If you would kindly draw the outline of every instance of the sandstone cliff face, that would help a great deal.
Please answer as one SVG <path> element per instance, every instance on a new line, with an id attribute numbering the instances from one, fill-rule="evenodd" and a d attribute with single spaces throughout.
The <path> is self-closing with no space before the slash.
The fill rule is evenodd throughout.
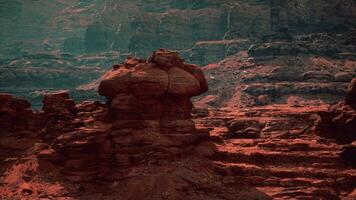
<path id="1" fill-rule="evenodd" d="M 280 29 L 287 28 L 294 34 L 301 34 L 334 30 L 342 31 L 354 26 L 354 3 L 349 0 L 340 0 L 333 2 L 323 0 L 313 1 L 308 0 L 298 1 L 279 1 L 275 0 L 267 1 L 231 1 L 227 0 L 194 2 L 169 0 L 165 1 L 143 1 L 139 0 L 133 1 L 122 0 L 110 1 L 62 1 L 49 0 L 39 3 L 31 3 L 16 1 L 3 1 L 1 6 L 5 9 L 0 19 L 3 26 L 7 27 L 1 31 L 3 44 L 12 46 L 17 42 L 18 54 L 23 50 L 27 51 L 56 50 L 61 49 L 66 52 L 76 53 L 85 52 L 92 53 L 113 50 L 135 53 L 146 56 L 156 48 L 163 47 L 178 50 L 191 48 L 196 42 L 227 39 L 248 38 L 258 38 Z M 151 43 L 144 45 L 147 49 L 142 49 L 141 42 L 146 41 L 148 37 Z M 46 6 L 46 11 L 40 8 Z M 31 42 L 30 38 L 35 38 Z"/>
<path id="2" fill-rule="evenodd" d="M 295 35 L 316 32 L 322 32 L 336 30 L 343 31 L 354 26 L 353 20 L 355 17 L 353 13 L 354 5 L 351 1 L 340 1 L 336 3 L 332 3 L 324 1 L 309 1 L 285 1 L 245 2 L 223 1 L 217 3 L 214 1 L 207 1 L 203 3 L 199 3 L 167 1 L 158 3 L 150 2 L 142 2 L 136 5 L 136 10 L 132 9 L 131 12 L 138 12 L 133 19 L 120 22 L 120 29 L 115 29 L 115 25 L 109 25 L 104 22 L 100 22 L 104 27 L 108 27 L 111 32 L 126 39 L 126 41 L 120 40 L 115 40 L 118 44 L 124 42 L 128 46 L 121 46 L 120 51 L 127 50 L 134 52 L 141 56 L 146 56 L 156 48 L 163 47 L 178 50 L 190 49 L 196 42 L 243 38 L 258 39 L 273 32 L 283 29 L 289 29 L 291 33 Z M 114 16 L 103 16 L 106 22 L 108 20 L 115 23 L 118 19 Z M 110 5 L 119 9 L 121 2 L 114 2 Z M 109 43 L 112 39 L 108 38 L 102 38 Z M 176 30 L 174 34 L 171 34 L 172 30 Z M 344 14 L 339 14 L 342 10 Z M 148 44 L 146 39 L 150 39 Z M 133 9 L 135 5 L 131 4 Z"/>
<path id="3" fill-rule="evenodd" d="M 246 107 L 256 105 L 263 105 L 277 103 L 289 103 L 294 106 L 303 105 L 315 105 L 325 103 L 334 103 L 343 99 L 347 91 L 348 83 L 356 76 L 354 56 L 353 32 L 339 33 L 325 33 L 311 34 L 300 36 L 293 36 L 287 32 L 283 32 L 266 37 L 250 46 L 249 50 L 235 54 L 224 60 L 215 64 L 210 64 L 202 68 L 207 74 L 210 87 L 210 91 L 199 98 L 199 102 L 214 107 L 218 106 L 232 108 Z"/>
<path id="4" fill-rule="evenodd" d="M 87 1 L 67 1 L 48 0 L 39 2 L 3 1 L 0 24 L 4 28 L 0 30 L 0 72 L 2 91 L 28 96 L 37 107 L 40 98 L 28 91 L 33 89 L 46 90 L 67 89 L 72 90 L 81 85 L 96 79 L 107 69 L 119 60 L 123 60 L 128 54 L 146 58 L 153 50 L 163 47 L 178 50 L 187 61 L 197 64 L 204 65 L 220 61 L 232 55 L 246 51 L 251 45 L 255 44 L 249 51 L 251 57 L 261 57 L 281 55 L 306 54 L 326 55 L 343 59 L 349 57 L 354 51 L 353 39 L 344 40 L 351 48 L 340 48 L 333 39 L 339 40 L 337 34 L 351 33 L 355 25 L 355 6 L 352 0 L 329 1 L 323 0 L 313 1 L 309 0 L 295 1 L 260 0 L 238 1 L 227 0 L 215 1 L 177 1 L 173 0 L 161 1 L 126 0 L 104 1 L 93 0 Z M 271 42 L 271 37 L 277 37 L 275 32 L 286 32 L 288 29 L 289 38 L 299 38 L 297 42 Z M 315 38 L 308 33 L 323 32 Z M 104 57 L 110 57 L 111 61 L 107 61 Z M 97 98 L 93 92 L 90 97 Z"/>

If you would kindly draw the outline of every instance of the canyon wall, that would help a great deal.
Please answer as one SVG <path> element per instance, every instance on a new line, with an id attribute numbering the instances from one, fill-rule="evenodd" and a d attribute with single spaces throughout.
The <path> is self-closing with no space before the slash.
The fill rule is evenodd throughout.
<path id="1" fill-rule="evenodd" d="M 325 56 L 320 60 L 337 59 L 330 72 L 333 77 L 337 72 L 348 73 L 343 81 L 348 81 L 354 76 L 355 40 L 353 35 L 355 28 L 355 3 L 351 0 L 292 0 L 288 1 L 274 0 L 206 0 L 202 1 L 154 0 L 49 0 L 37 1 L 3 0 L 0 4 L 0 83 L 1 91 L 23 96 L 31 100 L 36 108 L 43 90 L 51 91 L 61 89 L 71 90 L 93 88 L 86 84 L 98 79 L 108 69 L 113 65 L 120 62 L 130 55 L 146 58 L 157 48 L 168 48 L 179 52 L 182 57 L 189 62 L 203 66 L 221 61 L 226 58 L 234 60 L 232 66 L 244 65 L 240 61 L 247 60 L 259 69 L 262 63 L 268 71 L 261 72 L 253 69 L 243 70 L 231 68 L 223 69 L 219 73 L 224 79 L 234 74 L 233 78 L 221 82 L 223 86 L 217 83 L 217 94 L 211 91 L 225 102 L 234 92 L 230 92 L 229 86 L 239 85 L 240 80 L 250 85 L 252 81 L 258 83 L 262 82 L 274 85 L 276 81 L 295 81 L 316 80 L 330 81 L 329 77 L 315 75 L 313 67 L 306 61 L 301 68 L 297 60 L 314 60 L 313 56 Z M 344 84 L 342 88 L 319 90 L 328 94 L 336 92 L 340 98 L 346 93 Z M 79 94 L 70 94 L 76 99 L 85 99 L 89 96 L 97 99 L 94 93 L 79 92 Z M 245 91 L 257 97 L 261 95 L 271 95 L 270 92 L 256 92 L 249 89 Z M 287 97 L 294 94 L 298 87 L 293 86 Z M 275 67 L 284 68 L 279 72 L 271 72 Z M 334 96 L 327 99 L 322 94 L 322 99 L 335 100 Z M 212 74 L 209 84 L 215 84 Z M 316 70 L 323 70 L 323 63 Z M 305 77 L 298 77 L 306 72 Z M 255 78 L 265 76 L 262 80 Z M 252 60 L 261 61 L 255 64 Z M 290 88 L 284 84 L 282 88 Z M 278 95 L 274 99 L 281 99 Z M 304 89 L 300 93 L 304 94 Z"/>
<path id="2" fill-rule="evenodd" d="M 355 27 L 355 6 L 352 0 L 340 0 L 336 1 L 322 0 L 294 0 L 290 1 L 270 0 L 255 0 L 235 1 L 227 0 L 213 1 L 209 0 L 199 1 L 187 1 L 167 0 L 163 1 L 147 0 L 111 0 L 101 1 L 93 0 L 59 1 L 55 0 L 37 1 L 2 1 L 2 11 L 0 17 L 0 23 L 3 28 L 0 32 L 1 54 L 21 55 L 23 51 L 35 52 L 42 51 L 53 51 L 66 52 L 74 54 L 103 52 L 108 51 L 116 51 L 135 54 L 139 56 L 148 56 L 155 48 L 162 47 L 186 52 L 186 57 L 189 58 L 189 50 L 195 46 L 197 42 L 205 41 L 228 40 L 241 38 L 258 39 L 273 32 L 288 28 L 292 34 L 303 34 L 313 32 L 340 31 Z"/>

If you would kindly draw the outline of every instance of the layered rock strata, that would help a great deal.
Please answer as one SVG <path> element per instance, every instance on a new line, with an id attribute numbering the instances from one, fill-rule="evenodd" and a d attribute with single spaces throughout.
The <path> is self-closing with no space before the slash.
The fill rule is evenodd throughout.
<path id="1" fill-rule="evenodd" d="M 215 107 L 244 108 L 259 105 L 281 104 L 288 103 L 289 98 L 295 96 L 300 97 L 303 105 L 321 105 L 325 103 L 331 104 L 342 100 L 347 90 L 348 83 L 356 76 L 356 63 L 354 57 L 354 33 L 352 31 L 345 33 L 315 33 L 299 36 L 294 36 L 287 33 L 280 33 L 267 36 L 262 40 L 252 45 L 247 52 L 241 51 L 218 63 L 206 65 L 203 69 L 209 81 L 210 91 L 200 96 L 201 102 L 208 106 Z"/>
<path id="2" fill-rule="evenodd" d="M 193 107 L 190 98 L 204 92 L 208 89 L 207 84 L 202 71 L 197 66 L 184 63 L 179 57 L 177 53 L 162 49 L 158 49 L 147 61 L 131 58 L 121 65 L 116 66 L 114 70 L 107 73 L 99 86 L 99 93 L 107 98 L 109 108 L 114 120 L 110 135 L 113 142 L 117 167 L 128 167 L 133 164 L 136 164 L 148 161 L 152 162 L 161 158 L 173 158 L 185 151 L 189 150 L 188 145 L 201 141 L 201 138 L 207 136 L 207 132 L 199 132 L 191 118 L 191 112 Z"/>
<path id="3" fill-rule="evenodd" d="M 111 143 L 106 132 L 104 130 L 96 128 L 81 127 L 69 132 L 63 133 L 53 141 L 48 149 L 41 151 L 38 157 L 40 161 L 40 165 L 44 167 L 48 166 L 48 161 L 58 167 L 59 167 L 60 172 L 64 177 L 65 179 L 76 182 L 83 182 L 103 179 L 108 176 L 111 164 Z"/>
<path id="4" fill-rule="evenodd" d="M 14 97 L 9 94 L 5 93 L 0 93 L 0 174 L 2 174 L 8 166 L 12 164 L 14 160 L 13 158 L 22 154 L 33 144 L 33 139 L 35 135 L 35 113 L 31 109 L 31 104 L 25 100 L 21 98 Z"/>
<path id="5" fill-rule="evenodd" d="M 135 58 L 127 58 L 123 64 L 114 65 L 113 70 L 106 73 L 103 77 L 98 89 L 100 94 L 108 98 L 106 107 L 89 103 L 83 103 L 76 106 L 66 93 L 61 92 L 45 96 L 43 110 L 48 126 L 45 127 L 45 132 L 44 146 L 48 147 L 41 151 L 38 156 L 42 167 L 50 163 L 58 167 L 63 175 L 70 180 L 79 182 L 106 179 L 119 179 L 126 176 L 126 171 L 138 166 L 160 162 L 164 160 L 173 160 L 183 154 L 187 154 L 193 151 L 194 145 L 199 143 L 209 136 L 207 131 L 196 129 L 195 124 L 191 118 L 192 104 L 190 98 L 205 92 L 208 88 L 203 72 L 195 65 L 187 64 L 174 52 L 159 48 L 147 61 Z M 61 127 L 52 131 L 48 129 L 56 126 Z M 118 176 L 109 175 L 117 172 Z"/>
<path id="6" fill-rule="evenodd" d="M 4 131 L 23 130 L 28 129 L 31 125 L 31 121 L 30 121 L 33 117 L 34 113 L 31 109 L 31 104 L 25 100 L 23 99 L 14 97 L 9 94 L 4 93 L 0 93 L 0 119 L 1 129 L 0 131 Z"/>
<path id="7" fill-rule="evenodd" d="M 44 126 L 41 131 L 41 138 L 42 142 L 38 144 L 40 151 L 38 155 L 41 167 L 45 169 L 51 164 L 57 167 L 62 175 L 68 180 L 79 182 L 96 180 L 106 177 L 111 165 L 111 144 L 105 126 L 101 126 L 101 120 L 106 118 L 101 116 L 105 115 L 105 108 L 99 102 L 86 102 L 76 105 L 74 101 L 70 98 L 68 93 L 64 91 L 54 92 L 56 93 L 45 94 L 43 101 L 43 110 L 38 114 L 43 122 Z"/>
<path id="8" fill-rule="evenodd" d="M 43 102 L 43 107 L 41 112 L 39 113 L 40 119 L 44 125 L 41 131 L 41 138 L 47 141 L 51 141 L 53 140 L 64 132 L 70 131 L 77 127 L 83 126 L 79 120 L 76 120 L 77 109 L 74 101 L 70 98 L 68 93 L 65 91 L 59 91 L 57 92 L 49 93 L 44 95 Z"/>
<path id="9" fill-rule="evenodd" d="M 323 137 L 334 139 L 341 143 L 351 143 L 356 140 L 356 105 L 355 107 L 356 99 L 356 78 L 354 78 L 349 85 L 347 95 L 345 100 L 336 104 L 330 106 L 327 112 L 319 112 L 319 118 L 316 122 L 315 130 L 317 134 Z"/>

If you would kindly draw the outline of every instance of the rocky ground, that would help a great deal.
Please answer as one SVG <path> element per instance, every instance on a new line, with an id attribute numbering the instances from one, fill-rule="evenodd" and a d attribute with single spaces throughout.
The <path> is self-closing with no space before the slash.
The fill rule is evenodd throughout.
<path id="1" fill-rule="evenodd" d="M 355 169 L 346 165 L 344 161 L 340 156 L 343 146 L 324 138 L 319 137 L 312 132 L 313 114 L 327 110 L 327 106 L 302 107 L 294 108 L 287 105 L 256 107 L 236 112 L 226 111 L 211 111 L 209 117 L 197 120 L 202 127 L 211 127 L 212 131 L 210 133 L 212 137 L 224 137 L 223 142 L 217 144 L 217 151 L 213 158 L 214 171 L 223 176 L 222 182 L 227 185 L 245 185 L 252 186 L 274 199 L 340 199 L 355 198 Z M 241 125 L 246 127 L 245 132 L 241 133 L 232 132 L 236 128 Z M 230 124 L 230 131 L 225 125 Z"/>
<path id="2" fill-rule="evenodd" d="M 305 35 L 296 37 L 292 37 L 287 33 L 280 33 L 266 37 L 264 41 L 258 42 L 252 45 L 248 51 L 242 51 L 232 55 L 220 62 L 204 66 L 203 69 L 206 74 L 210 88 L 209 92 L 197 98 L 197 104 L 213 107 L 224 107 L 232 109 L 237 108 L 260 105 L 278 104 L 319 105 L 326 103 L 334 103 L 341 100 L 344 96 L 346 92 L 348 83 L 356 76 L 355 49 L 354 37 L 351 33 L 337 34 L 326 33 Z"/>
<path id="3" fill-rule="evenodd" d="M 354 130 L 356 130 L 355 111 L 355 79 L 343 90 L 347 95 L 344 101 L 330 107 L 324 101 L 314 105 L 306 105 L 294 102 L 236 109 L 232 109 L 236 105 L 218 109 L 208 106 L 214 97 L 210 94 L 196 102 L 194 110 L 189 98 L 207 91 L 207 84 L 201 69 L 180 59 L 176 53 L 161 49 L 157 51 L 147 60 L 129 58 L 123 63 L 115 66 L 102 77 L 99 87 L 99 93 L 107 98 L 106 104 L 98 102 L 83 102 L 77 105 L 66 92 L 58 92 L 44 95 L 42 110 L 34 112 L 27 101 L 4 94 L 0 95 L 0 121 L 2 126 L 0 134 L 0 199 L 186 199 L 354 199 L 356 184 Z M 212 84 L 210 90 L 215 90 L 216 85 Z M 208 66 L 206 70 L 212 69 L 216 66 Z M 250 62 L 241 62 L 248 67 Z M 209 72 L 208 78 L 215 75 Z"/>
<path id="4" fill-rule="evenodd" d="M 134 199 L 356 199 L 355 142 L 355 81 L 356 73 L 355 2 L 350 0 L 221 0 L 217 1 L 155 0 L 47 0 L 39 1 L 1 0 L 0 6 L 0 56 L 0 92 L 0 111 L 0 199 Z M 161 49 L 151 52 L 160 47 L 170 48 L 176 52 Z M 186 61 L 180 58 L 178 52 Z"/>

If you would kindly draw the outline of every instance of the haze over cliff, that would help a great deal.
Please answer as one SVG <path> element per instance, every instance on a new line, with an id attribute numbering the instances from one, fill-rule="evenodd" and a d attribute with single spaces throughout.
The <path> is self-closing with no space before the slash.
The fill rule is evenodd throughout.
<path id="1" fill-rule="evenodd" d="M 0 4 L 0 74 L 0 86 L 3 90 L 36 99 L 41 90 L 73 89 L 99 78 L 105 70 L 122 60 L 128 55 L 133 55 L 144 58 L 157 48 L 165 48 L 176 50 L 189 62 L 201 65 L 205 65 L 218 62 L 230 56 L 247 51 L 252 44 L 267 42 L 273 34 L 289 33 L 282 37 L 293 38 L 308 34 L 323 33 L 341 34 L 353 32 L 355 25 L 355 3 L 351 0 L 293 0 L 289 1 L 277 0 L 204 0 L 198 1 L 176 0 L 48 0 L 39 1 L 2 0 Z M 329 48 L 332 54 L 354 52 L 354 47 L 340 50 L 337 45 Z M 308 36 L 304 38 L 315 38 L 305 42 L 309 45 L 323 41 L 325 37 Z M 312 54 L 324 48 L 319 46 L 306 54 Z M 349 43 L 354 44 L 354 40 L 350 39 Z"/>
<path id="2" fill-rule="evenodd" d="M 153 0 L 76 0 L 72 1 L 64 0 L 27 1 L 15 0 L 1 0 L 0 23 L 2 27 L 1 32 L 1 49 L 11 48 L 12 52 L 2 52 L 2 54 L 19 55 L 25 52 L 33 53 L 40 52 L 66 52 L 74 54 L 114 51 L 126 52 L 147 56 L 156 48 L 161 47 L 179 50 L 188 50 L 200 41 L 228 40 L 242 38 L 257 39 L 279 29 L 288 28 L 292 34 L 302 34 L 314 32 L 337 31 L 353 28 L 355 24 L 355 6 L 352 0 L 339 0 L 335 1 L 321 0 L 294 0 L 290 1 L 272 0 L 241 0 L 237 1 L 225 0 L 182 1 L 172 0 L 157 1 Z"/>

